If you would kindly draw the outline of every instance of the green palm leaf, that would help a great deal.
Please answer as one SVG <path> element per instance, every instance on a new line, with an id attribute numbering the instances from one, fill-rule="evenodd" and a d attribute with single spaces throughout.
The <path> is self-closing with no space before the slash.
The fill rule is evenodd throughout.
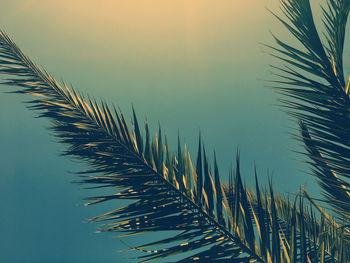
<path id="1" fill-rule="evenodd" d="M 226 261 L 226 259 L 239 258 L 243 261 L 262 261 L 261 257 L 246 242 L 229 231 L 221 212 L 218 216 L 216 209 L 222 206 L 214 207 L 214 198 L 218 198 L 221 188 L 218 174 L 214 184 L 205 150 L 196 167 L 203 165 L 203 174 L 193 173 L 199 183 L 204 180 L 204 186 L 201 190 L 194 191 L 191 187 L 191 172 L 189 167 L 193 167 L 187 148 L 183 153 L 180 146 L 177 155 L 171 156 L 167 142 L 163 147 L 161 130 L 155 140 L 151 140 L 147 122 L 145 126 L 146 138 L 142 139 L 135 112 L 132 130 L 129 128 L 122 113 L 115 109 L 111 110 L 103 101 L 100 106 L 93 100 L 84 98 L 73 89 L 69 89 L 64 83 L 62 88 L 53 77 L 40 69 L 26 57 L 10 38 L 5 33 L 0 32 L 0 73 L 11 76 L 5 81 L 6 85 L 21 87 L 16 93 L 20 93 L 37 96 L 29 102 L 29 108 L 41 111 L 40 117 L 48 117 L 52 122 L 52 129 L 61 142 L 67 145 L 66 155 L 74 156 L 88 164 L 90 169 L 81 173 L 81 183 L 99 185 L 99 187 L 114 187 L 118 186 L 121 190 L 115 194 L 96 197 L 88 205 L 94 204 L 116 199 L 130 199 L 135 201 L 128 205 L 92 219 L 92 221 L 107 221 L 101 231 L 118 231 L 127 234 L 135 234 L 158 231 L 181 231 L 175 238 L 163 240 L 158 244 L 171 243 L 169 247 L 158 250 L 141 257 L 143 262 L 173 255 L 189 251 L 193 251 L 191 256 L 184 257 L 183 262 L 194 260 Z M 163 164 L 164 152 L 166 153 L 167 166 Z M 205 251 L 195 250 L 207 247 Z"/>
<path id="2" fill-rule="evenodd" d="M 348 93 L 350 78 L 346 79 L 343 66 L 343 53 L 346 28 L 350 6 L 350 0 L 328 0 L 327 8 L 323 8 L 323 16 L 325 41 L 321 39 L 315 25 L 309 0 L 283 0 L 282 4 L 287 20 L 279 19 L 300 43 L 304 47 L 298 48 L 283 42 L 275 37 L 279 48 L 272 47 L 276 52 L 275 56 L 286 63 L 286 67 L 276 67 L 280 71 L 276 89 L 286 97 L 281 100 L 290 115 L 296 118 L 300 123 L 301 134 L 300 139 L 304 142 L 310 162 L 313 168 L 312 173 L 317 177 L 327 199 L 329 203 L 337 212 L 338 218 L 350 223 L 350 193 L 349 189 L 350 167 L 350 101 Z"/>

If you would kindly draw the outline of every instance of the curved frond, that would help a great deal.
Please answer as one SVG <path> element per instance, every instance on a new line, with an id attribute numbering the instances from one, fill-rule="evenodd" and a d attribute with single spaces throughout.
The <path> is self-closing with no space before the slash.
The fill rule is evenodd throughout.
<path id="1" fill-rule="evenodd" d="M 223 213 L 223 195 L 216 165 L 214 181 L 209 167 L 208 158 L 204 150 L 198 157 L 196 173 L 187 149 L 183 152 L 180 146 L 177 155 L 171 155 L 167 142 L 163 145 L 161 131 L 156 138 L 152 141 L 147 123 L 145 127 L 146 137 L 142 138 L 135 112 L 133 112 L 133 127 L 128 126 L 122 113 L 114 108 L 110 108 L 104 101 L 99 104 L 89 98 L 85 98 L 73 89 L 69 89 L 63 82 L 63 87 L 49 74 L 40 70 L 15 44 L 4 32 L 0 32 L 0 73 L 10 76 L 3 84 L 22 88 L 14 92 L 36 96 L 29 103 L 29 108 L 40 111 L 40 117 L 48 117 L 52 123 L 52 129 L 61 142 L 67 145 L 66 155 L 73 156 L 85 162 L 91 168 L 81 173 L 81 183 L 96 185 L 100 187 L 119 187 L 120 191 L 112 195 L 107 195 L 94 198 L 87 205 L 94 204 L 116 199 L 128 199 L 135 200 L 130 204 L 90 220 L 95 221 L 102 221 L 106 222 L 101 231 L 116 231 L 131 234 L 159 231 L 181 231 L 175 237 L 157 242 L 156 244 L 170 244 L 166 248 L 155 250 L 141 257 L 142 262 L 166 257 L 190 251 L 192 255 L 186 257 L 180 262 L 199 261 L 222 262 L 236 258 L 244 262 L 264 262 L 251 242 L 247 242 L 226 227 L 228 223 Z M 135 249 L 139 249 L 155 244 L 146 244 Z M 191 187 L 192 179 L 196 188 Z M 214 200 L 218 201 L 214 206 Z"/>
<path id="2" fill-rule="evenodd" d="M 270 47 L 276 52 L 275 56 L 285 62 L 285 67 L 276 67 L 280 71 L 276 89 L 285 96 L 281 100 L 288 113 L 300 122 L 301 139 L 304 143 L 313 169 L 313 174 L 318 178 L 326 198 L 331 206 L 336 210 L 339 217 L 346 220 L 347 225 L 350 221 L 350 192 L 349 188 L 350 168 L 350 110 L 349 87 L 350 78 L 345 77 L 343 61 L 344 42 L 348 17 L 350 9 L 350 0 L 327 0 L 327 7 L 323 9 L 322 17 L 324 23 L 323 32 L 325 36 L 324 40 L 320 37 L 315 25 L 309 0 L 283 0 L 282 5 L 286 20 L 279 19 L 302 46 L 302 48 L 295 47 L 275 38 L 279 48 Z"/>

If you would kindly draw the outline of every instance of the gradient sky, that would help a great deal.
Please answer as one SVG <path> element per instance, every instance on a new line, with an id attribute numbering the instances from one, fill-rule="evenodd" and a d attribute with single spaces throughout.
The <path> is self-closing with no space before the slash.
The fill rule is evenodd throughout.
<path id="1" fill-rule="evenodd" d="M 278 96 L 269 89 L 267 80 L 272 79 L 270 64 L 281 64 L 272 59 L 260 43 L 273 43 L 269 29 L 286 40 L 291 39 L 265 7 L 278 12 L 278 0 L 146 0 L 68 0 L 13 0 L 0 3 L 0 25 L 34 61 L 43 66 L 59 80 L 63 79 L 81 91 L 119 105 L 128 117 L 133 103 L 141 120 L 147 119 L 154 128 L 159 121 L 166 132 L 171 144 L 175 146 L 178 129 L 193 156 L 197 147 L 198 130 L 201 130 L 208 152 L 216 151 L 222 173 L 227 171 L 234 158 L 238 146 L 241 153 L 243 175 L 248 184 L 252 183 L 253 168 L 256 163 L 261 182 L 266 183 L 266 175 L 269 170 L 277 191 L 295 193 L 302 183 L 315 195 L 318 191 L 313 179 L 300 170 L 307 169 L 295 159 L 303 159 L 289 150 L 297 148 L 297 142 L 291 139 L 290 133 L 295 125 L 276 105 Z M 35 113 L 28 111 L 21 102 L 27 98 L 14 95 L 0 94 L 0 165 L 2 169 L 0 180 L 0 233 L 1 263 L 46 262 L 134 262 L 128 254 L 115 252 L 129 247 L 107 234 L 94 234 L 98 224 L 81 223 L 88 218 L 121 205 L 117 202 L 108 205 L 84 208 L 82 198 L 94 194 L 71 183 L 75 177 L 67 171 L 79 171 L 82 166 L 58 155 L 62 148 L 44 127 L 50 126 L 46 120 L 34 119 Z M 138 242 L 135 238 L 126 241 L 132 244 Z"/>

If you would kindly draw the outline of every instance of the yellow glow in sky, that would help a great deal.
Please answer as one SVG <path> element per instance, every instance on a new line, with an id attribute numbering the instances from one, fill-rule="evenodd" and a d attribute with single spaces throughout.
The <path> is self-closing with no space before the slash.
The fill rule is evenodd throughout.
<path id="1" fill-rule="evenodd" d="M 79 51 L 71 56 L 85 56 L 90 52 L 90 56 L 102 57 L 109 53 L 116 54 L 112 50 L 119 49 L 121 54 L 128 52 L 129 58 L 143 56 L 176 56 L 179 52 L 183 54 L 190 54 L 199 61 L 205 60 L 207 56 L 218 56 L 212 49 L 222 50 L 227 48 L 232 49 L 240 49 L 255 45 L 269 31 L 261 32 L 256 30 L 257 26 L 266 23 L 267 13 L 264 7 L 271 7 L 275 1 L 267 0 L 222 0 L 218 1 L 208 0 L 72 0 L 39 0 L 25 1 L 16 0 L 9 2 L 9 10 L 3 19 L 8 24 L 21 20 L 22 22 L 21 29 L 30 32 L 34 37 L 36 33 L 42 36 L 44 49 L 46 39 L 57 39 L 56 43 L 64 50 L 68 46 L 80 45 Z M 30 21 L 30 25 L 37 24 L 37 27 L 26 28 L 26 21 Z M 45 25 L 41 22 L 45 20 Z"/>

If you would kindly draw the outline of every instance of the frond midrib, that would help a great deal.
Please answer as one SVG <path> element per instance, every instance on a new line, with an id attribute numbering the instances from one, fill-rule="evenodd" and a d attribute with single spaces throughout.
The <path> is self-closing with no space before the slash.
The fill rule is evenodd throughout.
<path id="1" fill-rule="evenodd" d="M 172 184 L 162 175 L 148 164 L 139 154 L 134 152 L 131 148 L 122 141 L 108 131 L 104 126 L 99 124 L 96 118 L 93 118 L 87 114 L 83 109 L 68 97 L 66 92 L 61 87 L 51 76 L 46 70 L 44 75 L 35 64 L 31 62 L 11 40 L 4 33 L 0 31 L 0 34 L 4 35 L 8 41 L 11 41 L 13 45 L 8 46 L 16 55 L 19 60 L 25 62 L 25 64 L 32 72 L 34 74 L 39 77 L 43 84 L 51 88 L 54 93 L 62 98 L 71 106 L 93 125 L 107 136 L 107 138 L 122 146 L 124 150 L 139 162 L 142 166 L 155 175 L 174 193 L 183 200 L 189 204 L 189 209 L 205 217 L 208 224 L 227 237 L 242 249 L 242 251 L 253 257 L 257 260 L 264 263 L 265 261 L 257 254 L 251 250 L 248 246 L 243 243 L 241 239 L 235 236 L 223 226 L 213 217 L 207 213 L 203 207 L 201 207 L 192 200 L 183 192 L 178 189 Z M 87 104 L 84 97 L 74 92 L 75 96 L 80 98 L 82 102 Z M 68 87 L 64 87 L 69 91 Z M 13 46 L 16 47 L 14 50 Z"/>

